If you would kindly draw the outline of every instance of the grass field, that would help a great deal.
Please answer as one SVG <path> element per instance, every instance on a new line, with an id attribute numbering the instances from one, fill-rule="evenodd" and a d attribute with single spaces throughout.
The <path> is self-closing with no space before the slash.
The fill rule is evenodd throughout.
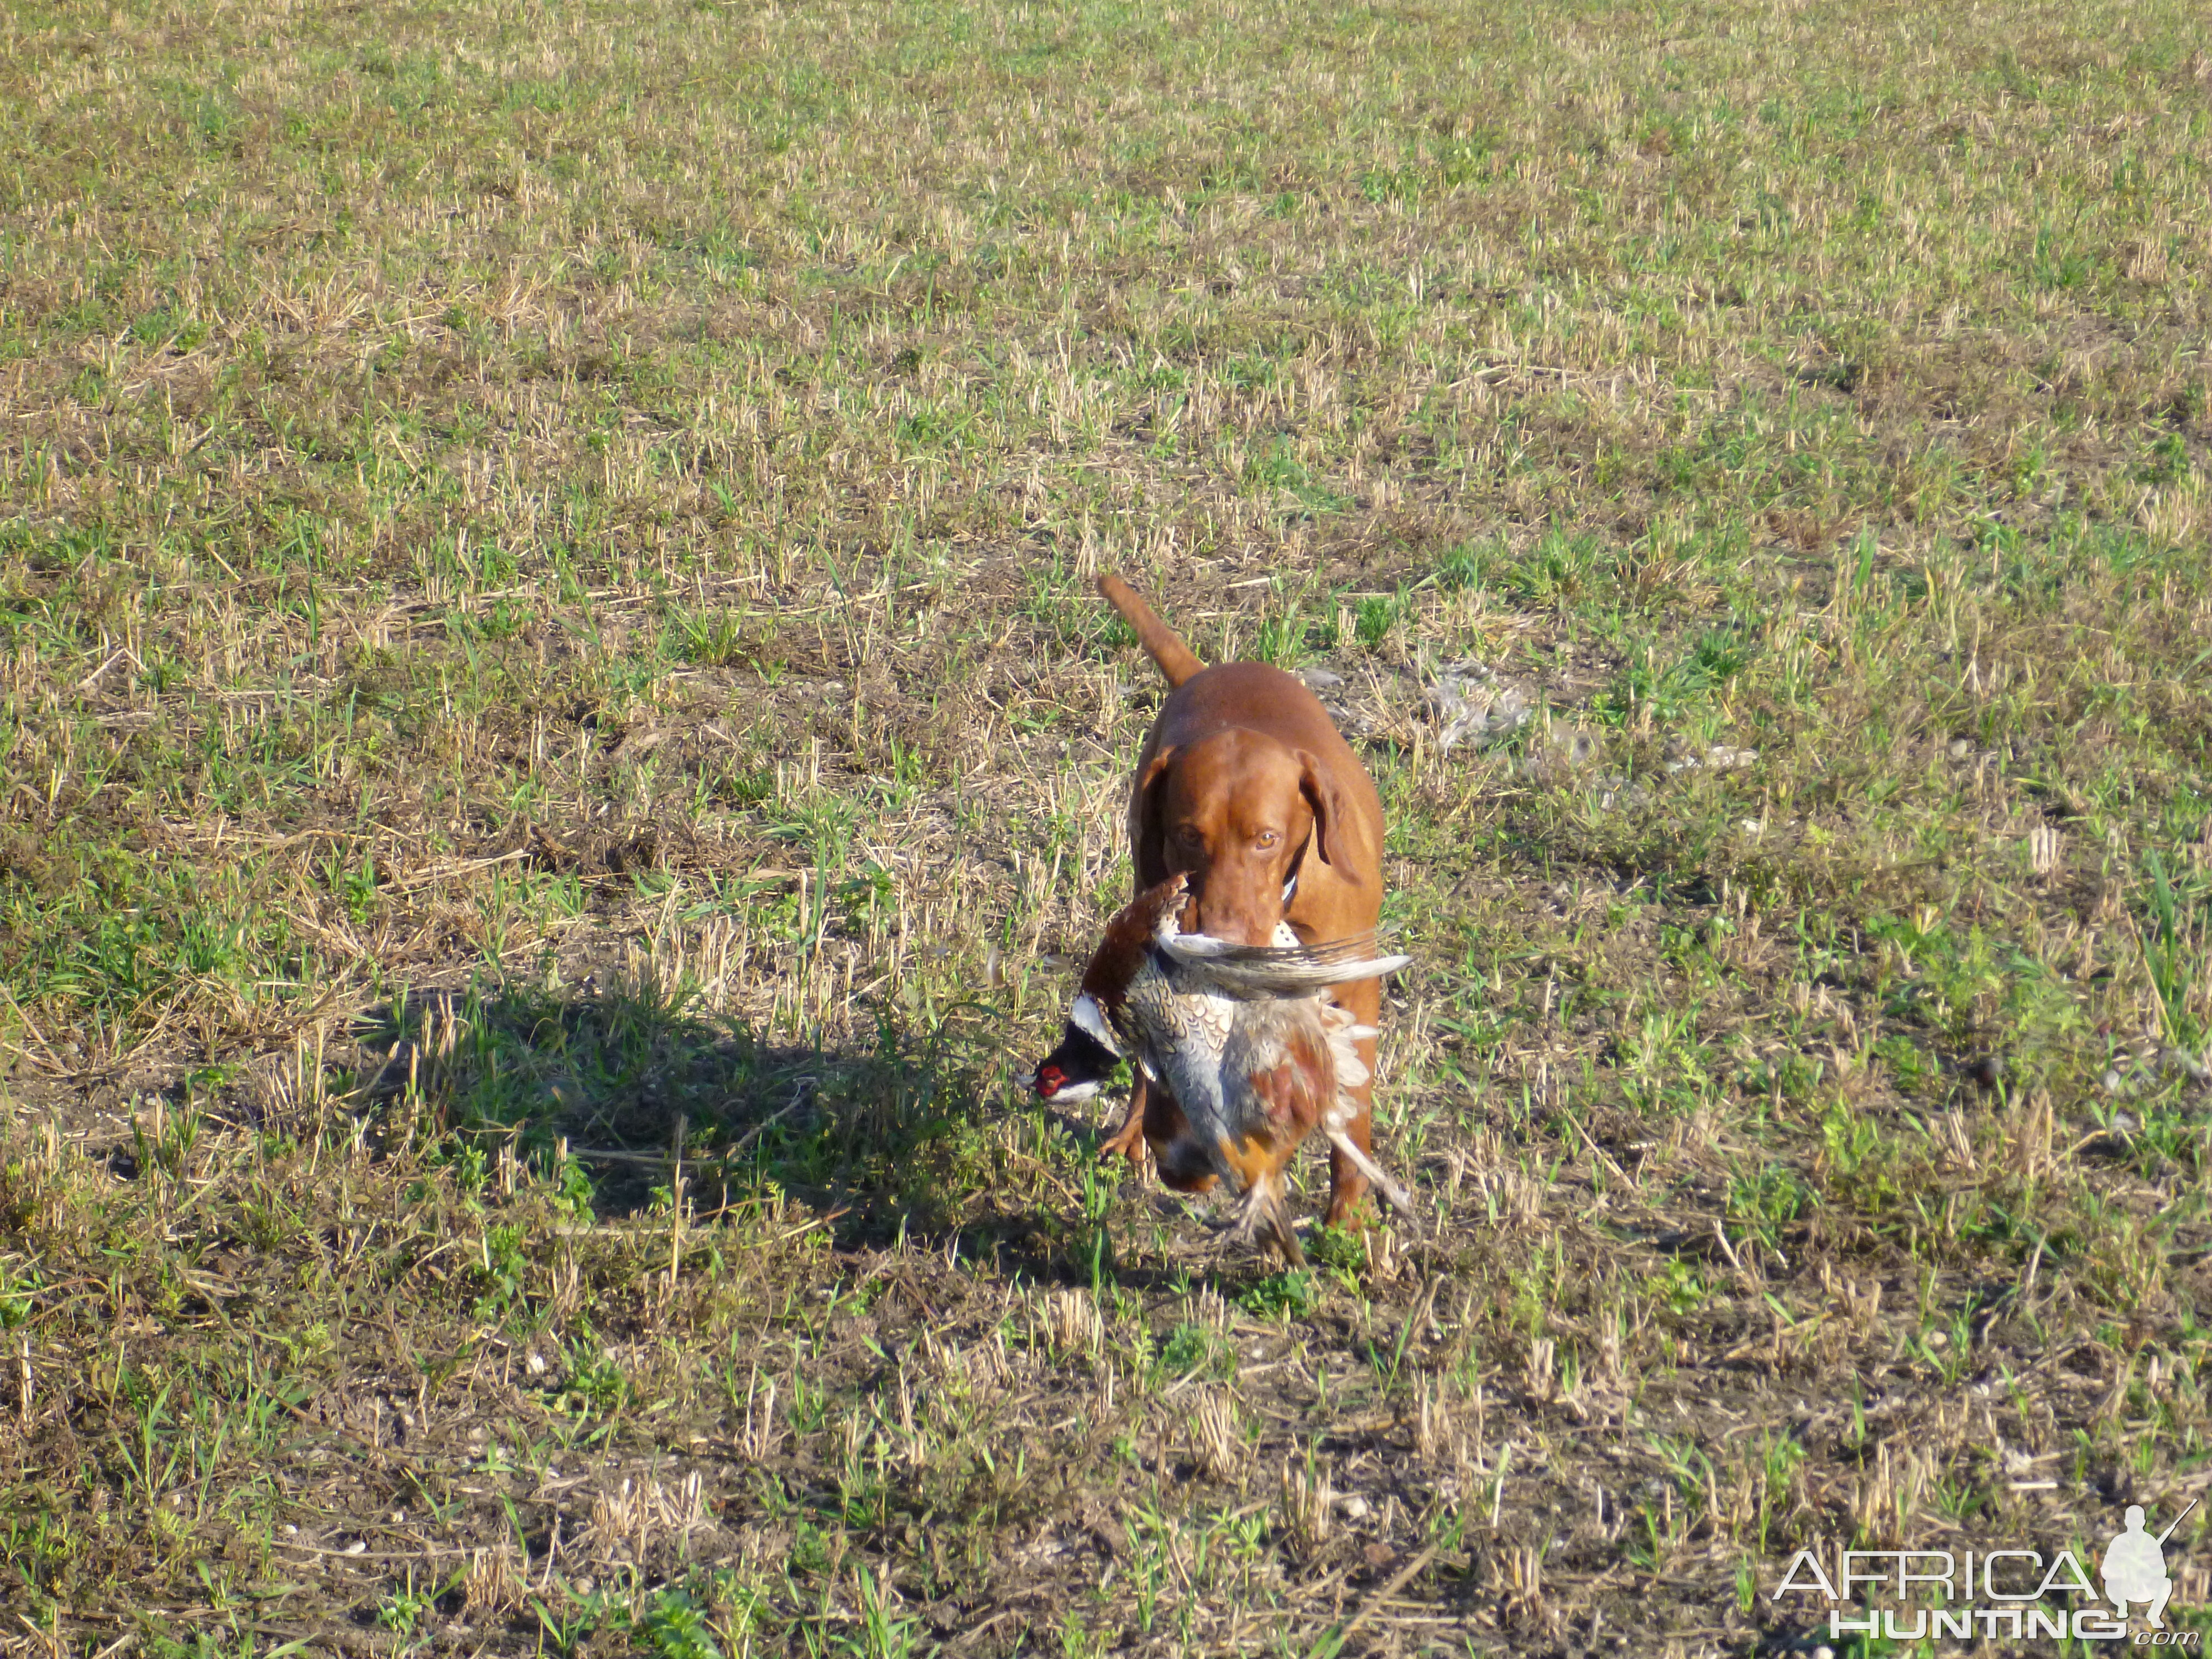
<path id="1" fill-rule="evenodd" d="M 2101 1548 L 2133 1502 L 2160 1528 L 2212 1486 L 2203 1362 L 2212 1352 L 2212 54 L 2183 0 L 1301 5 L 1274 0 L 959 3 L 21 0 L 0 27 L 0 1650 L 24 1654 L 1753 1654 L 1826 1639 L 1820 1603 L 1768 1594 L 1799 1547 Z M 1306 1273 L 1216 1252 L 1205 1218 L 1093 1157 L 1101 1121 L 1038 1111 L 1017 1079 L 1051 1041 L 1097 926 L 1127 892 L 1121 795 L 1160 684 L 1090 584 L 1124 571 L 1202 651 L 1319 672 L 1390 813 L 1389 927 L 1416 959 L 1389 999 L 1378 1138 L 1423 1200 L 1417 1222 L 1313 1239 Z M 2200 1506 L 2168 1545 L 2181 1623 L 2212 1620 L 2212 1535 Z"/>

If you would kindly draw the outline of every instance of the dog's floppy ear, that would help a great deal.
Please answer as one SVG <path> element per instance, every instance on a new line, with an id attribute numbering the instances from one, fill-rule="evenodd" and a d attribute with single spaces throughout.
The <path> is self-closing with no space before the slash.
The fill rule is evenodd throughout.
<path id="1" fill-rule="evenodd" d="M 1135 785 L 1131 808 L 1132 857 L 1140 879 L 1149 886 L 1164 878 L 1164 806 L 1168 774 L 1177 752 L 1172 745 L 1160 749 L 1145 766 Z M 1148 872 L 1143 861 L 1148 852 L 1162 866 L 1158 872 Z"/>
<path id="2" fill-rule="evenodd" d="M 1300 789 L 1313 814 L 1312 848 L 1323 862 L 1334 868 L 1341 867 L 1342 839 L 1349 821 L 1349 804 L 1343 793 L 1312 753 L 1302 749 L 1294 751 L 1301 769 Z"/>

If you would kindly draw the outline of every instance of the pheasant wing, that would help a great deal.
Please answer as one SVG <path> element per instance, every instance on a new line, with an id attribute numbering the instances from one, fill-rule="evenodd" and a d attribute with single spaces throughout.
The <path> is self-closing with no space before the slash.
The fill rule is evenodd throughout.
<path id="1" fill-rule="evenodd" d="M 1374 934 L 1369 933 L 1310 945 L 1239 946 L 1203 934 L 1165 933 L 1156 944 L 1188 983 L 1235 998 L 1292 997 L 1305 995 L 1324 988 L 1393 973 L 1409 964 L 1411 957 L 1402 954 L 1380 955 Z"/>

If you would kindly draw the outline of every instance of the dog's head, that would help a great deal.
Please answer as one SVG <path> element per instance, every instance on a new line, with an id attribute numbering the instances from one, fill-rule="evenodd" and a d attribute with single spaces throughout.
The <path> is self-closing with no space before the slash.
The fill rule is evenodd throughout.
<path id="1" fill-rule="evenodd" d="M 1249 729 L 1230 726 L 1186 747 L 1164 750 L 1154 757 L 1138 783 L 1139 833 L 1158 850 L 1169 874 L 1187 873 L 1193 898 L 1183 917 L 1183 927 L 1237 945 L 1263 946 L 1273 943 L 1308 859 L 1332 866 L 1337 862 L 1335 840 L 1348 821 L 1349 804 L 1313 754 Z"/>

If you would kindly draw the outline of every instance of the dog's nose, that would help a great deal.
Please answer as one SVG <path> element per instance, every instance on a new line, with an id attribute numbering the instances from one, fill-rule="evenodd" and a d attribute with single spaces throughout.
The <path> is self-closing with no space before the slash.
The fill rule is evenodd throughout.
<path id="1" fill-rule="evenodd" d="M 1224 910 L 1208 915 L 1201 912 L 1199 931 L 1228 944 L 1242 946 L 1265 946 L 1272 942 L 1274 931 L 1273 921 L 1252 916 L 1240 910 Z"/>

